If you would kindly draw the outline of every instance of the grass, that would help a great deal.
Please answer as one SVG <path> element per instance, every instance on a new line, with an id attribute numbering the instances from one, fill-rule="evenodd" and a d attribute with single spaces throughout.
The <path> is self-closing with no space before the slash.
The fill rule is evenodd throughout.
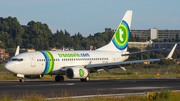
<path id="1" fill-rule="evenodd" d="M 5 63 L 4 62 L 2 63 L 0 63 L 0 71 L 3 72 L 7 72 L 7 69 L 6 71 L 4 67 Z"/>
<path id="2" fill-rule="evenodd" d="M 124 97 L 114 96 L 115 95 L 111 96 L 105 96 L 107 97 L 99 96 L 97 94 L 97 97 L 83 98 L 67 98 L 71 96 L 68 96 L 68 93 L 62 95 L 62 97 L 67 97 L 64 99 L 51 99 L 48 101 L 179 101 L 180 99 L 180 93 L 178 92 L 165 92 L 168 90 L 161 90 L 159 93 L 158 97 L 156 97 L 156 99 L 152 100 L 154 99 L 149 99 L 148 97 L 144 96 L 140 96 L 132 95 L 128 96 L 128 95 Z M 24 95 L 20 97 L 11 97 L 5 94 L 0 98 L 0 101 L 12 101 L 16 100 L 27 101 L 43 101 L 47 100 L 45 96 L 39 95 L 34 94 Z M 53 97 L 56 98 L 58 97 Z"/>
<path id="3" fill-rule="evenodd" d="M 126 71 L 128 72 L 123 71 L 120 69 L 112 69 L 111 72 L 113 73 L 109 73 L 105 71 L 101 71 L 101 73 L 92 73 L 88 76 L 90 76 L 90 79 L 132 79 L 147 78 L 151 79 L 152 78 L 180 78 L 180 73 L 169 73 L 159 72 L 161 73 L 155 72 L 140 72 Z M 12 73 L 0 73 L 0 79 L 1 81 L 6 80 L 19 80 L 19 78 L 15 77 L 14 77 Z M 55 76 L 45 75 L 43 78 L 39 79 L 34 79 L 37 80 L 54 80 Z M 67 76 L 64 76 L 65 80 L 67 80 L 69 79 L 65 77 Z M 28 78 L 27 80 L 29 80 Z M 158 74 L 160 75 L 157 75 Z"/>

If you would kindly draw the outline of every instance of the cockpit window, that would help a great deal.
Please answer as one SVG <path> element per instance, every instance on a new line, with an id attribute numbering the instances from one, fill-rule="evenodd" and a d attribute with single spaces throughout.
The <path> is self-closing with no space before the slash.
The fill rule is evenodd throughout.
<path id="1" fill-rule="evenodd" d="M 19 62 L 23 61 L 22 57 L 21 59 L 14 58 L 10 61 L 19 61 Z"/>

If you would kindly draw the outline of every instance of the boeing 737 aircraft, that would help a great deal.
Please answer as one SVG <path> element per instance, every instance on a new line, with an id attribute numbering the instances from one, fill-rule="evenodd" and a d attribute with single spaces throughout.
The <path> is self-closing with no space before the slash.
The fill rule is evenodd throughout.
<path id="1" fill-rule="evenodd" d="M 36 78 L 40 78 L 44 76 L 45 75 L 56 75 L 55 80 L 55 81 L 60 82 L 64 81 L 64 79 L 63 75 L 66 75 L 67 78 L 72 79 L 79 79 L 82 81 L 89 81 L 89 78 L 90 79 L 88 75 L 91 73 L 99 72 L 100 70 L 104 70 L 110 73 L 110 69 L 116 68 L 120 68 L 126 71 L 126 70 L 123 66 L 128 64 L 144 62 L 159 61 L 162 59 L 137 60 L 133 61 L 124 61 L 132 54 L 140 53 L 142 52 L 137 52 L 131 53 L 127 52 L 128 41 L 129 37 L 132 14 L 132 10 L 128 10 L 125 14 L 112 39 L 108 44 L 96 50 L 92 50 L 66 51 L 43 51 L 27 52 L 19 54 L 19 45 L 17 48 L 15 54 L 15 56 L 11 58 L 11 59 L 4 67 L 15 76 L 20 78 L 20 82 L 24 82 L 24 78 L 30 78 L 28 79 Z M 175 49 L 177 44 L 175 44 L 175 45 L 169 54 L 165 59 L 171 58 L 172 55 Z"/>

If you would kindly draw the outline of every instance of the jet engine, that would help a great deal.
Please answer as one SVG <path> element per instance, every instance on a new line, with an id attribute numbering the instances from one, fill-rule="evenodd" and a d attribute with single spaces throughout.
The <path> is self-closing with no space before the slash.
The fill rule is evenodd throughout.
<path id="1" fill-rule="evenodd" d="M 71 67 L 67 69 L 65 73 L 67 78 L 72 79 L 83 79 L 87 77 L 88 75 L 88 70 L 84 68 L 78 67 Z"/>

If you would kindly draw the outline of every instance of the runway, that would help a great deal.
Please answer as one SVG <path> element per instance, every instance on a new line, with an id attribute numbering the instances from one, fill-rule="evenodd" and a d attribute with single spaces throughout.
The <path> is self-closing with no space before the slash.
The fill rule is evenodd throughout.
<path id="1" fill-rule="evenodd" d="M 68 80 L 63 82 L 47 81 L 26 81 L 22 83 L 18 81 L 0 81 L 0 95 L 6 94 L 10 96 L 24 96 L 32 94 L 41 95 L 48 97 L 52 97 L 59 96 L 57 97 L 64 96 L 78 96 L 87 95 L 106 94 L 115 94 L 128 93 L 132 93 L 150 91 L 163 89 L 180 90 L 180 79 L 115 79 L 111 80 L 107 79 L 108 80 L 91 80 L 88 82 L 81 82 L 78 80 Z"/>

